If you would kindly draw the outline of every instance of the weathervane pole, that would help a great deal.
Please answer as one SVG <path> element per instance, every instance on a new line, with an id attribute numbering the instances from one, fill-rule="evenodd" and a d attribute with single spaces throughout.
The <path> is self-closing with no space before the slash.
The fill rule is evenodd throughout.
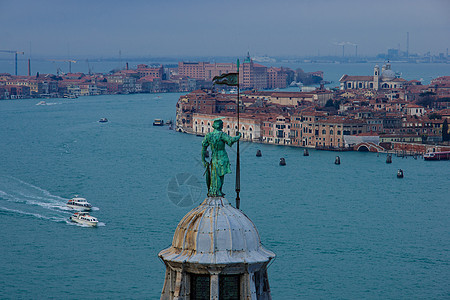
<path id="1" fill-rule="evenodd" d="M 239 139 L 237 142 L 237 150 L 236 171 L 236 184 L 235 188 L 236 192 L 236 208 L 239 209 L 240 207 L 240 199 L 239 195 L 240 191 L 240 164 Z M 240 106 L 239 102 L 240 88 L 239 83 L 240 79 L 239 74 L 239 58 L 237 61 L 237 128 L 238 132 L 240 129 L 239 114 Z"/>

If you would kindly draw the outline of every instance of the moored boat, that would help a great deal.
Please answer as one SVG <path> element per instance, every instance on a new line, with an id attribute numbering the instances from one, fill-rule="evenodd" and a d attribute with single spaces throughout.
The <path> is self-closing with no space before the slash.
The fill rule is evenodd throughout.
<path id="1" fill-rule="evenodd" d="M 70 218 L 71 221 L 81 224 L 94 227 L 98 225 L 98 221 L 97 218 L 91 216 L 86 212 L 75 212 Z"/>
<path id="2" fill-rule="evenodd" d="M 162 126 L 164 125 L 164 121 L 161 119 L 155 119 L 153 123 L 153 126 Z"/>
<path id="3" fill-rule="evenodd" d="M 450 158 L 450 151 L 443 151 L 439 152 L 429 152 L 423 155 L 424 160 L 449 160 Z"/>
<path id="4" fill-rule="evenodd" d="M 80 197 L 76 196 L 68 201 L 66 205 L 70 208 L 78 210 L 82 210 L 86 211 L 91 210 L 92 206 L 85 198 Z"/>

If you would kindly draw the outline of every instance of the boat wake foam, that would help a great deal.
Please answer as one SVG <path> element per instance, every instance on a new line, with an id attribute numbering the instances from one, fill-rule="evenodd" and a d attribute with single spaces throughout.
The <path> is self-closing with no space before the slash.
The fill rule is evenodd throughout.
<path id="1" fill-rule="evenodd" d="M 21 215 L 30 216 L 40 219 L 48 220 L 56 222 L 68 222 L 68 220 L 66 217 L 48 216 L 43 215 L 38 213 L 28 212 L 16 209 L 9 208 L 1 206 L 0 207 L 0 211 L 8 212 Z"/>
<path id="2" fill-rule="evenodd" d="M 67 217 L 71 214 L 71 210 L 64 204 L 69 200 L 52 194 L 46 190 L 10 176 L 0 176 L 0 210 L 6 213 L 10 213 L 58 222 L 70 222 Z"/>

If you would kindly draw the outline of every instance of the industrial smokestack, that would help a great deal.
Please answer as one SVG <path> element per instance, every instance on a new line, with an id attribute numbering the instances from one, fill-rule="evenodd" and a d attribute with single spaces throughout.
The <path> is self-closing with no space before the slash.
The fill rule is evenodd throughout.
<path id="1" fill-rule="evenodd" d="M 31 76 L 31 63 L 29 58 L 28 61 L 28 76 Z"/>
<path id="2" fill-rule="evenodd" d="M 126 64 L 126 70 L 129 70 L 129 66 L 127 61 Z"/>

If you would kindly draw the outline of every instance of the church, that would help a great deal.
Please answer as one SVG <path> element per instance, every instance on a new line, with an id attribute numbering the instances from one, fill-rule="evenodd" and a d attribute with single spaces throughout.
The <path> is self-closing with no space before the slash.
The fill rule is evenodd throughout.
<path id="1" fill-rule="evenodd" d="M 391 70 L 391 66 L 389 62 L 382 66 L 381 73 L 378 64 L 374 68 L 373 76 L 353 76 L 345 74 L 340 79 L 340 89 L 343 90 L 368 89 L 372 89 L 376 90 L 402 88 L 407 81 L 404 79 L 396 76 L 395 72 Z"/>

